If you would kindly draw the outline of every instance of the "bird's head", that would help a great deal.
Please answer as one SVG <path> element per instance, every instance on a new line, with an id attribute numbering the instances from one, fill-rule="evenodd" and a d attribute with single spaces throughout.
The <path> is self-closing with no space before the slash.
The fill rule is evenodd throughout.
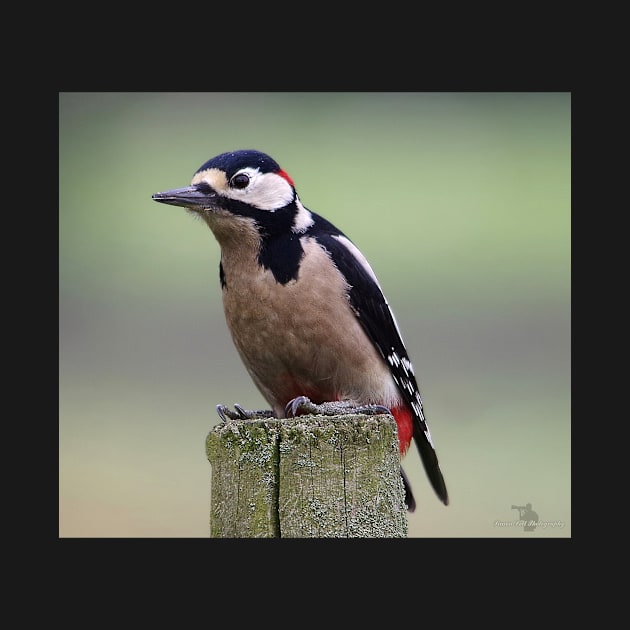
<path id="1" fill-rule="evenodd" d="M 301 231 L 310 225 L 310 214 L 299 202 L 292 179 L 270 156 L 255 150 L 240 150 L 220 154 L 204 163 L 195 173 L 190 186 L 155 193 L 151 196 L 157 202 L 184 207 L 202 216 L 215 232 L 218 224 L 233 221 L 238 217 L 253 221 L 266 232 L 290 229 Z"/>

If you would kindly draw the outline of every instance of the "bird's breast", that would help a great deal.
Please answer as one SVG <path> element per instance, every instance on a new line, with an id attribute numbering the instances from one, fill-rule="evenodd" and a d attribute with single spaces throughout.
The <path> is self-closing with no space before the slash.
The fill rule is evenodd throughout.
<path id="1" fill-rule="evenodd" d="M 249 373 L 277 415 L 288 401 L 299 395 L 307 395 L 315 402 L 343 399 L 352 399 L 361 402 L 383 401 L 398 394 L 387 367 L 364 331 L 350 307 L 348 299 L 349 286 L 326 252 L 311 237 L 301 237 L 303 252 L 296 277 L 284 283 L 278 281 L 272 270 L 261 265 L 256 251 L 243 248 L 222 248 L 222 264 L 225 281 L 223 298 L 226 320 L 236 347 Z"/>

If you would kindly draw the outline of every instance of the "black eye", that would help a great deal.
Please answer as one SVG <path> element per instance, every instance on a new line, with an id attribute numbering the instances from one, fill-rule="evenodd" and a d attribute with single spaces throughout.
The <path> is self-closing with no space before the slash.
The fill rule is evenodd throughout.
<path id="1" fill-rule="evenodd" d="M 242 189 L 248 186 L 250 179 L 248 175 L 242 173 L 234 176 L 231 181 L 231 186 L 238 189 Z"/>

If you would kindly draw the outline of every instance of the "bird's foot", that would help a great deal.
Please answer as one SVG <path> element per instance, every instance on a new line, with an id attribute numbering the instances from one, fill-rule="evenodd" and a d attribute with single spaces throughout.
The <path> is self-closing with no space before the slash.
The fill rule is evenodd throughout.
<path id="1" fill-rule="evenodd" d="M 217 412 L 222 421 L 225 422 L 229 419 L 232 420 L 254 420 L 274 417 L 274 414 L 272 410 L 246 410 L 241 406 L 237 404 L 234 404 L 235 411 L 231 411 L 227 406 L 220 404 L 216 406 Z"/>
<path id="2" fill-rule="evenodd" d="M 285 413 L 287 417 L 295 417 L 300 412 L 305 413 L 325 415 L 335 415 L 352 413 L 356 413 L 368 415 L 385 414 L 390 414 L 390 410 L 382 405 L 357 405 L 350 401 L 334 401 L 317 404 L 313 403 L 310 399 L 305 396 L 300 396 L 291 400 L 285 407 Z"/>

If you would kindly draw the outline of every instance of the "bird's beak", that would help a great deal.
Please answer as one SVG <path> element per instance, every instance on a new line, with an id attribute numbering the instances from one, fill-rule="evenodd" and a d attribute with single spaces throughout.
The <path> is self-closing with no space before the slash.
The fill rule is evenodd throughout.
<path id="1" fill-rule="evenodd" d="M 214 196 L 214 192 L 203 191 L 195 185 L 182 188 L 174 189 L 153 194 L 152 199 L 158 202 L 172 205 L 198 209 L 201 208 L 208 208 L 212 205 L 211 201 Z"/>

